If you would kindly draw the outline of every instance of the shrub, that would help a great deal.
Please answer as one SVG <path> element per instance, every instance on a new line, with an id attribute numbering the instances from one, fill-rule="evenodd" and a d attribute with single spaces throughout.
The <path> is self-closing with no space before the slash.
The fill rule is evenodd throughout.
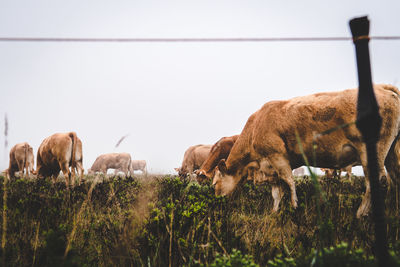
<path id="1" fill-rule="evenodd" d="M 239 250 L 233 249 L 231 254 L 227 256 L 228 255 L 225 255 L 217 254 L 215 260 L 214 258 L 214 262 L 209 265 L 212 267 L 223 267 L 227 266 L 238 267 L 255 267 L 260 266 L 257 264 L 253 262 L 252 256 L 246 255 L 242 255 L 241 251 Z"/>

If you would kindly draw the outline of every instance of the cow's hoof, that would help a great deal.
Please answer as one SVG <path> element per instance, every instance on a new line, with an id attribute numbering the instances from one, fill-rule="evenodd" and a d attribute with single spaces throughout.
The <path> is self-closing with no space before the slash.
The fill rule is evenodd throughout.
<path id="1" fill-rule="evenodd" d="M 370 202 L 366 202 L 368 203 L 362 203 L 362 204 L 357 211 L 356 217 L 359 219 L 363 217 L 368 215 L 370 208 Z"/>
<path id="2" fill-rule="evenodd" d="M 382 176 L 379 181 L 380 186 L 382 194 L 386 194 L 386 193 L 388 190 L 389 186 L 389 182 L 387 177 L 386 176 Z"/>

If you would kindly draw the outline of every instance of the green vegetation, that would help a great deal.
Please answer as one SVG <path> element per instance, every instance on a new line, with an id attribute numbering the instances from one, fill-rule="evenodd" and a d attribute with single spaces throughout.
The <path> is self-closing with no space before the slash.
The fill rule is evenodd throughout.
<path id="1" fill-rule="evenodd" d="M 4 183 L 4 177 L 0 177 L 0 194 L 7 198 L 0 197 L 1 205 L 8 215 L 0 220 L 1 226 L 6 222 L 4 250 L 0 252 L 1 263 L 10 266 L 305 266 L 376 266 L 373 254 L 373 225 L 369 217 L 356 220 L 355 215 L 364 191 L 363 177 L 353 177 L 353 181 L 321 178 L 319 182 L 326 201 L 318 198 L 310 178 L 296 180 L 299 207 L 294 211 L 290 206 L 288 187 L 278 213 L 271 213 L 273 203 L 270 186 L 254 186 L 250 182 L 231 198 L 216 197 L 210 185 L 201 185 L 171 176 L 160 177 L 121 178 L 113 177 L 97 183 L 93 177 L 86 177 L 85 183 L 67 191 L 63 182 L 52 183 L 50 179 L 29 180 L 19 179 Z M 399 232 L 400 228 L 399 201 L 399 185 L 393 185 L 386 198 L 389 243 L 394 261 L 400 253 Z M 321 212 L 321 219 L 316 214 L 317 201 Z"/>

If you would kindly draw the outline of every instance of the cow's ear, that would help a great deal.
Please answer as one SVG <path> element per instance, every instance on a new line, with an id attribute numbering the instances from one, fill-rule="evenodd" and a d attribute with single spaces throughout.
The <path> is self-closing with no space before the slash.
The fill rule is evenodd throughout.
<path id="1" fill-rule="evenodd" d="M 179 172 L 179 168 L 175 168 L 173 169 L 177 172 Z"/>
<path id="2" fill-rule="evenodd" d="M 226 174 L 227 173 L 227 169 L 225 161 L 225 159 L 223 159 L 218 163 L 218 167 L 219 171 L 223 174 Z"/>

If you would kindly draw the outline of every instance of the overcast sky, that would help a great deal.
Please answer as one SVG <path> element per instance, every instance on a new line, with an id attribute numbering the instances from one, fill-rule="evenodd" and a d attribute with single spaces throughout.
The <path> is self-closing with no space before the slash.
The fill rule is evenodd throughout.
<path id="1" fill-rule="evenodd" d="M 215 143 L 219 138 L 240 133 L 248 117 L 268 101 L 327 91 L 333 91 L 356 87 L 357 81 L 354 47 L 351 41 L 332 42 L 208 43 L 64 43 L 0 42 L 0 144 L 1 170 L 8 166 L 8 151 L 14 144 L 26 141 L 32 145 L 35 153 L 43 139 L 56 132 L 75 131 L 83 142 L 84 166 L 86 171 L 98 155 L 111 152 L 129 152 L 134 159 L 146 159 L 150 172 L 173 173 L 173 168 L 180 166 L 185 151 L 190 145 Z M 368 15 L 371 22 L 370 36 L 400 36 L 400 0 L 364 1 L 301 1 L 297 0 L 263 1 L 133 1 L 54 1 L 27 1 L 1 0 L 0 5 L 0 37 L 164 38 L 253 37 L 350 37 L 348 21 L 355 16 Z M 375 83 L 394 83 L 399 87 L 400 75 L 400 41 L 385 41 L 372 40 L 370 44 L 373 78 Z M 4 147 L 4 119 L 6 113 L 9 121 L 8 149 Z M 116 142 L 126 134 L 130 135 L 115 149 Z"/>

